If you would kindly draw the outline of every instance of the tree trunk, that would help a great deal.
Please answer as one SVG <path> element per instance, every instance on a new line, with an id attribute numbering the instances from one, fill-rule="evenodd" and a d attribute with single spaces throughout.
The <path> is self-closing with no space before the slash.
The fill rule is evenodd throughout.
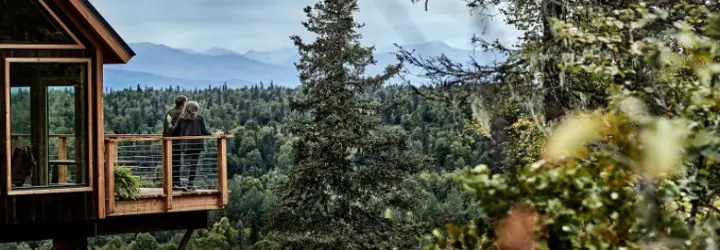
<path id="1" fill-rule="evenodd" d="M 560 71 L 558 67 L 556 58 L 552 55 L 554 51 L 548 51 L 549 48 L 558 48 L 553 45 L 554 41 L 554 35 L 552 31 L 550 20 L 553 18 L 561 18 L 562 11 L 562 7 L 555 2 L 550 0 L 543 0 L 542 4 L 541 15 L 543 27 L 543 34 L 541 43 L 545 49 L 544 54 L 547 55 L 547 59 L 541 66 L 544 94 L 543 100 L 545 119 L 548 124 L 559 119 L 565 115 L 565 110 L 568 106 L 566 102 L 568 97 L 564 87 L 561 83 L 560 78 Z"/>

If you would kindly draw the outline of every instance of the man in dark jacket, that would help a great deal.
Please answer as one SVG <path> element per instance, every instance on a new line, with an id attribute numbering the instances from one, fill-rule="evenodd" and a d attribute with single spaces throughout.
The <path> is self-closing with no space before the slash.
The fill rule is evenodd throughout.
<path id="1" fill-rule="evenodd" d="M 180 95 L 175 98 L 175 106 L 171 109 L 167 110 L 163 118 L 164 119 L 163 126 L 163 136 L 167 137 L 172 135 L 172 130 L 176 123 L 178 118 L 182 112 L 182 111 L 187 100 L 187 96 Z"/>
<path id="2" fill-rule="evenodd" d="M 175 126 L 179 117 L 182 112 L 187 101 L 187 97 L 183 95 L 180 95 L 175 98 L 175 107 L 171 109 L 167 110 L 163 118 L 163 136 L 166 137 L 172 136 L 173 129 Z M 173 182 L 173 187 L 178 189 L 181 185 L 179 179 L 181 173 L 178 168 L 181 166 L 181 162 L 182 156 L 181 154 L 180 143 L 176 141 L 173 141 L 172 160 L 173 169 L 178 171 L 173 171 L 173 179 L 177 179 L 177 182 Z"/>

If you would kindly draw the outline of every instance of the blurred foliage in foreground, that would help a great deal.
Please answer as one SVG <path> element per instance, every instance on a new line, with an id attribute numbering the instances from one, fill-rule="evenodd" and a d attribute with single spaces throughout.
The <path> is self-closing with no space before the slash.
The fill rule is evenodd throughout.
<path id="1" fill-rule="evenodd" d="M 592 85 L 595 92 L 575 90 L 591 100 L 593 95 L 604 96 L 608 104 L 590 109 L 577 104 L 552 127 L 546 138 L 538 141 L 525 139 L 514 145 L 516 151 L 529 149 L 528 156 L 539 155 L 538 160 L 518 169 L 516 173 L 491 173 L 488 167 L 481 165 L 457 178 L 466 188 L 475 194 L 481 213 L 470 225 L 449 225 L 443 230 L 434 230 L 436 242 L 427 247 L 433 249 L 717 249 L 718 208 L 713 204 L 717 197 L 720 137 L 718 133 L 720 104 L 720 90 L 717 84 L 720 74 L 720 16 L 704 4 L 690 4 L 679 1 L 673 5 L 644 3 L 633 4 L 622 9 L 583 5 L 577 0 L 565 5 L 578 18 L 570 20 L 552 19 L 554 42 L 565 49 L 557 55 L 561 79 L 574 79 L 566 83 Z M 523 131 L 528 135 L 544 133 L 545 126 L 536 122 L 536 126 L 524 125 L 528 120 L 519 119 L 513 126 L 524 126 L 537 132 Z"/>

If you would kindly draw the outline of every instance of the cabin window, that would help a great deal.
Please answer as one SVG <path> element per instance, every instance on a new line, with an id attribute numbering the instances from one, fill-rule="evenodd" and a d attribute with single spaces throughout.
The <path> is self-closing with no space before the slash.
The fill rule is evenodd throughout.
<path id="1" fill-rule="evenodd" d="M 83 186 L 88 183 L 88 166 L 86 162 L 87 147 L 86 142 L 86 90 L 89 66 L 86 62 L 71 63 L 65 62 L 9 62 L 9 113 L 11 146 L 10 171 L 11 186 L 13 190 L 26 188 L 49 187 Z"/>
<path id="2" fill-rule="evenodd" d="M 61 44 L 66 45 L 75 43 L 71 36 L 45 7 L 43 3 L 38 0 L 0 0 L 0 44 Z"/>

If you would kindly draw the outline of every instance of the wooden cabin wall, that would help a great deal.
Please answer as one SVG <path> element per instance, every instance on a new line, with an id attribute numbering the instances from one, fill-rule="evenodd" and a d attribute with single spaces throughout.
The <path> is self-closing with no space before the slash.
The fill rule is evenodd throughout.
<path id="1" fill-rule="evenodd" d="M 65 14 L 67 10 L 53 1 L 45 1 L 48 5 L 84 45 L 86 49 L 82 50 L 72 49 L 63 50 L 33 49 L 0 49 L 0 63 L 5 64 L 5 58 L 14 57 L 59 58 L 91 58 L 91 68 L 92 74 L 88 81 L 89 85 L 85 88 L 90 94 L 86 104 L 87 112 L 84 118 L 91 120 L 86 133 L 88 151 L 85 160 L 90 167 L 92 192 L 63 193 L 35 195 L 7 196 L 6 183 L 6 178 L 0 178 L 0 225 L 21 225 L 60 224 L 97 219 L 100 212 L 104 217 L 104 206 L 105 200 L 99 201 L 98 196 L 104 197 L 104 183 L 97 181 L 103 177 L 103 141 L 102 114 L 103 109 L 102 104 L 102 61 L 97 38 L 89 35 L 93 33 L 88 25 L 82 24 L 78 26 L 74 25 L 77 19 Z M 6 174 L 4 166 L 0 171 L 0 176 L 4 177 Z M 0 149 L 0 157 L 5 157 L 6 151 Z M 0 67 L 0 76 L 4 77 L 4 67 Z M 4 133 L 0 133 L 0 141 L 5 142 Z M 4 109 L 4 102 L 0 102 L 0 108 Z"/>
<path id="2" fill-rule="evenodd" d="M 47 224 L 52 224 L 75 221 L 89 220 L 97 218 L 97 209 L 98 205 L 96 193 L 97 187 L 93 187 L 93 192 L 62 193 L 54 194 L 41 194 L 10 196 L 6 195 L 8 190 L 2 190 L 0 197 L 0 225 Z M 86 50 L 54 50 L 0 49 L 0 62 L 5 63 L 5 58 L 19 57 L 28 58 L 91 58 L 93 66 L 97 65 L 94 47 Z M 89 86 L 85 89 L 93 94 L 95 77 L 91 77 L 88 82 Z M 99 166 L 86 159 L 88 164 L 92 169 L 94 179 Z M 96 138 L 89 135 L 95 132 L 94 126 L 89 126 L 90 131 L 86 131 L 86 138 Z M 0 178 L 0 187 L 6 187 L 6 178 Z M 88 142 L 89 151 L 95 151 L 95 145 Z M 94 101 L 93 96 L 86 105 L 88 109 Z M 6 175 L 4 166 L 0 171 L 1 177 Z M 5 76 L 4 67 L 0 67 L 0 75 Z M 87 114 L 94 112 L 94 108 L 89 112 L 85 113 L 84 119 L 89 119 Z M 4 133 L 1 133 L 3 145 L 5 141 Z M 6 157 L 6 153 L 3 146 L 2 157 Z M 0 105 L 4 111 L 4 101 Z M 92 71 L 99 70 L 93 67 Z M 3 80 L 3 88 L 6 85 Z"/>

